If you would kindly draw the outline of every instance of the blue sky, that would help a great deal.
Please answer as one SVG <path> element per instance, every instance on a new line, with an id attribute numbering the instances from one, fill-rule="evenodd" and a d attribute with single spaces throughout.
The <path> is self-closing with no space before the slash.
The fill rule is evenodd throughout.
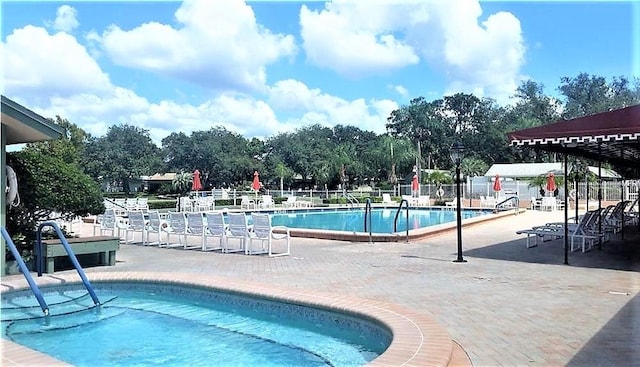
<path id="1" fill-rule="evenodd" d="M 430 100 L 463 91 L 495 99 L 501 104 L 509 104 L 516 86 L 530 78 L 545 85 L 545 92 L 556 95 L 561 76 L 574 77 L 582 72 L 602 76 L 640 76 L 640 3 L 628 1 L 608 2 L 451 1 L 393 0 L 313 2 L 224 1 L 198 0 L 180 2 L 2 1 L 2 18 L 3 94 L 47 117 L 62 116 L 96 136 L 102 136 L 110 125 L 124 123 L 146 128 L 156 143 L 173 132 L 189 133 L 219 125 L 248 137 L 268 137 L 314 123 L 330 126 L 343 123 L 382 134 L 389 112 L 421 95 Z"/>

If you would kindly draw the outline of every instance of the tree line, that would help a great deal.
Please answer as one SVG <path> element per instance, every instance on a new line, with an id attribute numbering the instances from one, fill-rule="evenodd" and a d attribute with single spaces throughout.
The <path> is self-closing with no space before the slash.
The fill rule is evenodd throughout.
<path id="1" fill-rule="evenodd" d="M 28 144 L 24 151 L 56 156 L 99 183 L 119 181 L 127 192 L 132 189 L 129 183 L 132 179 L 156 173 L 200 171 L 204 189 L 216 187 L 248 187 L 256 170 L 260 173 L 260 179 L 267 188 L 278 189 L 281 181 L 286 188 L 296 185 L 312 188 L 335 188 L 341 184 L 353 185 L 366 184 L 387 187 L 392 183 L 394 174 L 401 180 L 412 172 L 416 166 L 449 170 L 453 168 L 449 156 L 452 143 L 459 140 L 466 148 L 461 170 L 466 175 L 481 175 L 494 163 L 533 162 L 549 161 L 554 158 L 547 153 L 533 149 L 509 147 L 507 134 L 512 131 L 628 106 L 640 103 L 640 79 L 620 76 L 609 79 L 580 72 L 576 77 L 563 77 L 557 89 L 559 98 L 545 93 L 543 85 L 531 80 L 521 82 L 514 95 L 512 104 L 505 106 L 498 105 L 495 100 L 464 93 L 459 93 L 430 101 L 423 97 L 417 97 L 392 112 L 387 119 L 387 133 L 379 134 L 346 124 L 328 127 L 317 124 L 302 127 L 292 132 L 280 133 L 266 139 L 246 138 L 221 126 L 191 133 L 175 132 L 162 139 L 160 148 L 151 140 L 148 130 L 127 124 L 112 125 L 104 136 L 94 137 L 66 119 L 59 117 L 52 121 L 64 129 L 66 135 L 57 141 Z"/>

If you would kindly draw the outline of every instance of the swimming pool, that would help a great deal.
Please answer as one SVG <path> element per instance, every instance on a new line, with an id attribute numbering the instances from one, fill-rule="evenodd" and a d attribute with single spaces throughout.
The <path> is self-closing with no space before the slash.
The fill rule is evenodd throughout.
<path id="1" fill-rule="evenodd" d="M 53 315 L 46 319 L 37 314 L 41 312 L 29 291 L 3 298 L 3 336 L 21 344 L 40 351 L 77 366 L 150 365 L 211 365 L 277 366 L 290 365 L 319 366 L 355 366 L 365 364 L 381 354 L 390 344 L 392 334 L 380 324 L 346 315 L 294 305 L 230 294 L 180 286 L 155 285 L 150 283 L 111 283 L 98 285 L 96 290 L 104 305 L 98 308 L 92 307 L 92 302 L 85 289 L 69 287 L 50 289 L 45 295 Z M 87 353 L 87 340 L 100 346 Z"/>
<path id="2" fill-rule="evenodd" d="M 236 300 L 225 305 L 235 305 L 240 295 L 241 304 L 248 302 L 251 308 L 275 310 L 275 313 L 261 313 L 261 318 L 271 322 L 274 314 L 303 325 L 303 333 L 315 332 L 319 324 L 329 325 L 329 337 L 350 340 L 355 334 L 359 347 L 346 346 L 341 355 L 359 355 L 364 362 L 352 362 L 331 361 L 335 365 L 360 365 L 374 358 L 373 363 L 384 365 L 418 365 L 426 359 L 448 361 L 452 350 L 452 342 L 447 332 L 430 318 L 399 306 L 376 301 L 333 295 L 327 296 L 306 292 L 290 292 L 217 277 L 175 273 L 91 273 L 92 282 L 106 298 L 101 300 L 104 304 L 100 313 L 91 315 L 95 322 L 89 324 L 87 331 L 80 332 L 76 326 L 78 318 L 82 319 L 88 311 L 76 312 L 62 323 L 38 319 L 47 322 L 17 324 L 8 328 L 15 339 L 21 334 L 27 335 L 36 328 L 47 327 L 56 331 L 71 327 L 74 333 L 79 333 L 81 342 L 72 349 L 83 358 L 89 358 L 95 351 L 128 334 L 126 327 L 133 327 L 142 320 L 137 316 L 127 321 L 124 330 L 113 336 L 97 332 L 102 322 L 99 318 L 114 319 L 131 312 L 137 313 L 140 304 L 134 307 L 130 303 L 125 312 L 115 306 L 108 293 L 113 291 L 125 301 L 129 291 L 141 289 L 157 298 L 163 300 L 164 292 L 174 293 L 176 288 L 181 298 L 195 299 L 200 305 L 207 303 L 212 291 L 222 292 Z M 216 311 L 208 307 L 205 315 L 193 310 L 192 305 L 168 306 L 160 304 L 156 308 L 153 317 L 169 317 L 177 326 L 177 338 L 163 335 L 161 330 L 136 338 L 147 343 L 129 343 L 124 347 L 112 348 L 111 358 L 125 359 L 141 351 L 146 353 L 148 342 L 162 341 L 185 348 L 192 344 L 202 346 L 192 354 L 207 354 L 206 344 L 226 344 L 232 354 L 256 353 L 261 347 L 242 349 L 239 344 L 222 338 L 215 338 L 208 328 L 194 340 L 180 337 L 180 328 L 191 328 L 201 317 L 209 320 L 211 313 Z M 2 362 L 10 361 L 17 365 L 44 365 L 53 363 L 52 359 L 37 359 L 38 354 L 3 340 Z M 4 301 L 26 287 L 26 283 L 17 276 L 12 279 L 3 279 L 3 308 L 8 307 Z M 41 287 L 77 284 L 79 280 L 72 275 L 60 275 L 38 278 Z M 319 365 L 327 365 L 325 351 L 307 352 L 311 347 L 305 344 L 294 348 L 313 361 L 321 361 Z M 155 363 L 184 365 L 190 358 L 177 363 L 168 355 L 160 353 Z M 365 353 L 361 349 L 363 337 L 373 338 L 373 344 L 365 342 Z M 228 327 L 245 327 L 243 322 L 231 322 Z M 207 364 L 220 364 L 217 354 L 214 360 L 209 359 Z M 92 356 L 86 364 L 101 365 Z M 59 336 L 54 336 L 56 346 L 61 348 Z M 251 327 L 251 333 L 263 332 Z M 296 341 L 307 342 L 302 338 L 295 337 Z M 115 364 L 127 365 L 136 364 L 128 362 Z M 71 362 L 78 365 L 85 365 L 85 362 Z M 73 307 L 66 305 L 66 309 L 70 312 Z M 381 349 L 385 352 L 376 358 Z M 51 356 L 56 352 L 46 351 Z M 3 320 L 7 317 L 3 309 Z M 87 307 L 91 300 L 85 300 Z M 240 306 L 233 306 L 233 312 Z M 36 307 L 33 312 L 41 312 Z"/>
<path id="3" fill-rule="evenodd" d="M 323 209 L 301 210 L 281 212 L 275 211 L 272 216 L 272 225 L 279 225 L 291 228 L 357 232 L 365 232 L 364 224 L 365 212 L 363 208 L 344 208 L 340 209 Z M 397 224 L 394 232 L 394 222 L 398 208 L 372 208 L 371 213 L 371 233 L 392 233 L 418 229 L 456 221 L 456 211 L 436 208 L 420 209 L 409 209 L 407 221 L 406 210 L 401 210 L 398 214 Z M 463 219 L 472 218 L 492 213 L 488 210 L 472 209 L 463 209 L 461 213 Z"/>

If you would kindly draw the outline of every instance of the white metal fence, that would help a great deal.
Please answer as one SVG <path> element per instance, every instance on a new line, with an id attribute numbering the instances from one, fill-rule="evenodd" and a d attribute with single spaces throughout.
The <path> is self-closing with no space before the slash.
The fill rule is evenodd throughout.
<path id="1" fill-rule="evenodd" d="M 498 193 L 494 192 L 492 182 L 474 185 L 470 182 L 461 184 L 461 197 L 465 199 L 478 199 L 482 196 L 497 196 L 506 197 L 517 196 L 521 201 L 542 196 L 539 187 L 530 185 L 529 181 L 502 181 L 502 190 Z M 638 196 L 640 181 L 636 180 L 629 180 L 625 181 L 603 181 L 600 185 L 596 182 L 579 182 L 577 192 L 579 200 L 586 200 L 588 191 L 588 199 L 598 201 L 598 189 L 601 188 L 603 201 L 633 200 Z M 268 190 L 263 193 L 277 197 L 284 197 L 293 196 L 312 199 L 318 203 L 325 199 L 339 198 L 344 196 L 344 190 Z M 448 200 L 455 197 L 456 186 L 452 184 L 445 185 L 423 184 L 420 187 L 420 195 L 426 195 L 435 200 Z M 384 192 L 393 196 L 412 195 L 411 185 L 397 185 L 392 190 L 371 189 L 365 188 L 346 191 L 356 197 L 381 197 Z M 229 199 L 239 201 L 242 195 L 259 196 L 253 191 L 247 191 L 214 189 L 214 190 L 198 192 L 198 195 L 212 195 L 217 199 Z M 560 186 L 558 193 L 559 199 L 564 199 L 564 187 Z M 575 186 L 573 182 L 569 182 L 570 194 L 573 198 Z"/>

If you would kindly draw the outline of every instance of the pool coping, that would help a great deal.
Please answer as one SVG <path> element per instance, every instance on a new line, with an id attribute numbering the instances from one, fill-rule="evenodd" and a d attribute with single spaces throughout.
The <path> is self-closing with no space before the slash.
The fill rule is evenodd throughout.
<path id="1" fill-rule="evenodd" d="M 393 336 L 392 342 L 384 353 L 372 361 L 366 366 L 447 366 L 451 361 L 454 350 L 454 343 L 446 330 L 428 314 L 418 313 L 401 305 L 344 295 L 328 294 L 319 292 L 294 290 L 268 285 L 232 280 L 220 277 L 178 273 L 140 272 L 94 272 L 86 274 L 90 281 L 95 283 L 106 282 L 156 282 L 236 293 L 289 303 L 351 314 L 378 321 L 390 330 Z M 68 366 L 67 364 L 47 355 L 22 346 L 5 339 L 1 339 L 0 351 L 2 356 L 0 360 L 3 366 L 29 366 L 33 365 Z M 55 275 L 43 275 L 35 281 L 42 288 L 81 283 L 79 277 L 75 274 Z M 21 276 L 10 280 L 2 279 L 0 293 L 28 289 L 28 284 Z"/>

